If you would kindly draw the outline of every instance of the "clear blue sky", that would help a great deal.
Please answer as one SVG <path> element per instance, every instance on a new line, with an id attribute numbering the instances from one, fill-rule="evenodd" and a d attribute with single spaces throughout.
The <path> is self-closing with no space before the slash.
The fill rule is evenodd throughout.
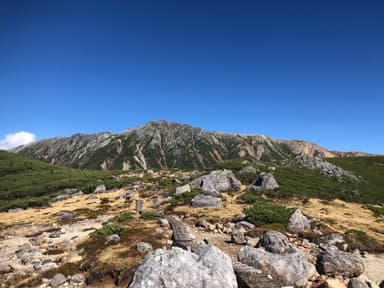
<path id="1" fill-rule="evenodd" d="M 36 134 L 37 139 L 62 135 L 69 136 L 77 132 L 90 133 L 104 131 L 119 132 L 131 127 L 139 126 L 149 121 L 162 119 L 190 124 L 208 130 L 261 134 L 284 139 L 306 139 L 331 149 L 346 150 L 358 150 L 384 154 L 384 1 L 355 0 L 294 1 L 209 1 L 159 1 L 81 1 L 1 0 L 0 5 L 0 137 L 23 130 Z"/>

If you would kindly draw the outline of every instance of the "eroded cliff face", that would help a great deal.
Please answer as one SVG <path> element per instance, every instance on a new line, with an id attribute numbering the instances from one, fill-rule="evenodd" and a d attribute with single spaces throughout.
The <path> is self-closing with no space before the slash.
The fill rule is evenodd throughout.
<path id="1" fill-rule="evenodd" d="M 184 124 L 172 123 L 164 121 L 150 122 L 143 126 L 119 134 L 103 133 L 90 135 L 78 134 L 68 137 L 60 137 L 38 141 L 14 150 L 16 152 L 29 157 L 51 163 L 78 168 L 101 169 L 120 169 L 118 170 L 161 168 L 189 168 L 204 169 L 226 160 L 242 157 L 248 157 L 258 160 L 284 159 L 299 154 L 304 154 L 312 156 L 329 157 L 340 156 L 338 152 L 329 151 L 313 143 L 297 140 L 278 140 L 260 135 L 247 135 L 217 132 L 208 132 Z"/>

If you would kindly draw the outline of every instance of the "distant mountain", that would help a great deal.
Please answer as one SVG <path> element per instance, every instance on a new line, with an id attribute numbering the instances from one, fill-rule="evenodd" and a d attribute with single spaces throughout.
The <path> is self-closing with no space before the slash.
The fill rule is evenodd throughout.
<path id="1" fill-rule="evenodd" d="M 331 151 L 309 142 L 298 140 L 279 140 L 261 135 L 250 135 L 216 132 L 209 132 L 183 124 L 173 123 L 165 121 L 152 121 L 141 127 L 128 130 L 122 133 L 114 134 L 106 132 L 92 135 L 76 134 L 70 137 L 58 137 L 39 141 L 14 149 L 13 151 L 29 157 L 47 162 L 76 168 L 103 169 L 107 170 L 114 169 L 122 170 L 160 168 L 202 169 L 211 167 L 223 161 L 242 157 L 265 161 L 285 159 L 301 153 L 312 156 L 318 156 L 331 158 L 345 155 L 354 156 L 353 152 L 346 153 Z"/>

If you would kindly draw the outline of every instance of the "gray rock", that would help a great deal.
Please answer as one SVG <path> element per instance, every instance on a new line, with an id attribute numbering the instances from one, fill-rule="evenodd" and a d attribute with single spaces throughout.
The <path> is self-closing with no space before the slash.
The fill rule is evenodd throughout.
<path id="1" fill-rule="evenodd" d="M 147 255 L 141 264 L 136 270 L 132 281 L 129 288 L 156 288 L 160 287 L 177 288 L 200 288 L 204 287 L 217 288 L 238 288 L 237 283 L 230 258 L 216 247 L 208 244 L 200 244 L 191 252 L 175 247 L 172 250 L 158 249 Z"/>
<path id="2" fill-rule="evenodd" d="M 191 192 L 191 188 L 189 184 L 185 184 L 187 185 L 181 186 L 176 188 L 176 192 L 175 193 L 176 195 L 181 194 L 188 192 Z"/>
<path id="3" fill-rule="evenodd" d="M 20 260 L 23 265 L 27 265 L 31 263 L 32 260 L 31 255 L 31 254 L 27 252 L 25 253 L 21 256 Z"/>
<path id="4" fill-rule="evenodd" d="M 222 199 L 217 197 L 215 197 L 208 195 L 198 194 L 198 195 L 194 197 L 191 201 L 191 206 L 194 208 L 221 208 L 222 206 Z"/>
<path id="5" fill-rule="evenodd" d="M 238 191 L 241 187 L 241 183 L 234 175 L 232 171 L 228 170 L 216 170 L 207 175 L 200 177 L 189 183 L 192 188 L 200 188 L 204 194 L 212 195 L 217 195 L 217 193 L 222 192 Z"/>
<path id="6" fill-rule="evenodd" d="M 242 227 L 246 229 L 252 229 L 256 226 L 255 225 L 249 222 L 245 221 L 239 221 L 241 222 L 237 222 L 235 225 L 235 227 Z"/>
<path id="7" fill-rule="evenodd" d="M 93 193 L 101 193 L 106 191 L 106 186 L 103 184 L 99 185 L 95 188 L 95 189 Z"/>
<path id="8" fill-rule="evenodd" d="M 335 246 L 329 245 L 320 245 L 318 249 L 318 257 L 317 268 L 320 273 L 329 276 L 336 276 L 340 275 L 347 278 L 357 277 L 364 272 L 364 267 L 362 258 L 358 255 L 341 251 Z"/>
<path id="9" fill-rule="evenodd" d="M 80 196 L 84 194 L 82 191 L 79 191 L 71 195 L 74 197 L 75 196 Z"/>
<path id="10" fill-rule="evenodd" d="M 159 222 L 161 228 L 162 227 L 169 227 L 169 223 L 167 219 L 163 218 L 160 218 L 158 222 Z"/>
<path id="11" fill-rule="evenodd" d="M 9 273 L 13 271 L 11 270 L 13 270 L 11 266 L 5 263 L 0 263 L 0 275 L 3 274 Z"/>
<path id="12" fill-rule="evenodd" d="M 320 242 L 324 244 L 332 245 L 341 244 L 345 243 L 344 236 L 338 233 L 330 233 L 320 238 Z"/>
<path id="13" fill-rule="evenodd" d="M 257 172 L 255 168 L 254 167 L 249 165 L 250 166 L 246 166 L 242 168 L 239 172 L 241 174 L 252 173 L 252 174 Z"/>
<path id="14" fill-rule="evenodd" d="M 241 248 L 238 255 L 239 261 L 244 264 L 262 271 L 265 276 L 270 275 L 275 282 L 293 286 L 305 286 L 309 278 L 315 274 L 316 272 L 315 266 L 307 261 L 306 257 L 302 252 L 297 249 L 290 250 L 290 253 L 280 254 L 276 254 L 266 251 L 262 248 L 253 248 L 245 246 L 246 247 Z"/>
<path id="15" fill-rule="evenodd" d="M 86 200 L 95 200 L 99 198 L 95 195 L 91 195 L 87 197 L 86 196 Z"/>
<path id="16" fill-rule="evenodd" d="M 157 200 L 155 203 L 153 203 L 151 207 L 154 208 L 158 208 L 162 205 L 166 203 L 167 203 L 171 202 L 172 198 L 173 197 L 167 197 L 165 198 Z"/>
<path id="17" fill-rule="evenodd" d="M 59 238 L 61 235 L 62 234 L 60 230 L 56 231 L 55 231 L 49 234 L 49 238 Z"/>
<path id="18" fill-rule="evenodd" d="M 79 273 L 72 275 L 70 280 L 70 284 L 80 285 L 84 284 L 86 280 L 83 274 Z"/>
<path id="19" fill-rule="evenodd" d="M 311 223 L 302 213 L 300 209 L 296 209 L 296 210 L 291 216 L 288 223 L 287 230 L 292 233 L 302 233 L 306 231 L 309 231 L 311 227 L 310 225 Z"/>
<path id="20" fill-rule="evenodd" d="M 348 283 L 348 288 L 372 288 L 369 284 L 364 281 L 361 280 L 357 278 L 352 278 Z"/>
<path id="21" fill-rule="evenodd" d="M 19 246 L 17 251 L 15 253 L 17 257 L 17 258 L 21 258 L 25 253 L 28 253 L 32 251 L 32 248 L 30 244 L 29 243 L 25 243 Z"/>
<path id="22" fill-rule="evenodd" d="M 41 235 L 39 236 L 32 237 L 28 239 L 30 243 L 34 246 L 39 246 L 46 242 L 46 239 L 42 236 Z"/>
<path id="23" fill-rule="evenodd" d="M 231 242 L 239 245 L 243 245 L 247 242 L 245 238 L 244 233 L 242 230 L 243 229 L 235 229 L 231 234 Z"/>
<path id="24" fill-rule="evenodd" d="M 240 262 L 234 262 L 233 267 L 236 274 L 239 287 L 244 288 L 279 288 L 284 286 L 284 283 L 280 279 L 276 277 L 272 277 L 272 276 L 262 271 L 251 266 L 249 266 Z"/>
<path id="25" fill-rule="evenodd" d="M 49 282 L 52 287 L 59 287 L 59 286 L 64 284 L 65 282 L 66 284 L 66 278 L 63 274 L 59 273 L 57 274 L 55 274 L 53 278 Z"/>
<path id="26" fill-rule="evenodd" d="M 279 187 L 279 186 L 276 180 L 272 174 L 263 172 L 259 176 L 248 188 L 248 191 L 256 191 L 262 189 L 275 189 Z"/>
<path id="27" fill-rule="evenodd" d="M 236 223 L 237 222 L 239 222 L 245 220 L 247 216 L 243 213 L 241 213 L 237 215 L 231 220 Z"/>
<path id="28" fill-rule="evenodd" d="M 194 237 L 190 230 L 188 225 L 184 224 L 183 222 L 176 218 L 171 216 L 167 216 L 166 220 L 167 219 L 172 229 L 172 238 L 173 242 L 172 245 L 178 247 L 185 249 L 187 249 L 191 247 L 192 243 L 192 241 Z"/>
<path id="29" fill-rule="evenodd" d="M 75 214 L 71 212 L 67 211 L 60 211 L 56 214 L 58 222 L 63 222 L 71 220 L 75 217 Z"/>
<path id="30" fill-rule="evenodd" d="M 15 209 L 10 209 L 9 208 L 8 213 L 14 213 L 19 212 L 25 210 L 21 208 L 13 208 Z"/>
<path id="31" fill-rule="evenodd" d="M 151 251 L 153 250 L 153 246 L 151 244 L 144 242 L 139 242 L 141 243 L 137 244 L 137 251 L 142 253 Z"/>
<path id="32" fill-rule="evenodd" d="M 72 196 L 68 194 L 61 194 L 63 195 L 59 195 L 53 198 L 52 198 L 50 202 L 52 203 L 61 201 L 71 198 Z"/>
<path id="33" fill-rule="evenodd" d="M 111 243 L 109 242 L 116 243 L 120 241 L 120 236 L 116 234 L 111 234 L 113 235 L 109 235 L 105 237 L 106 243 Z"/>
<path id="34" fill-rule="evenodd" d="M 338 166 L 332 164 L 319 157 L 315 156 L 314 157 L 309 155 L 303 154 L 299 154 L 301 155 L 296 156 L 295 163 L 297 166 L 302 167 L 313 170 L 320 170 L 324 175 L 329 176 L 333 176 L 339 178 L 347 177 L 355 181 L 356 181 L 360 180 L 352 172 L 348 171 L 345 170 Z"/>
<path id="35" fill-rule="evenodd" d="M 268 251 L 273 253 L 282 254 L 286 252 L 290 249 L 291 249 L 291 246 L 288 239 L 285 235 L 280 232 L 272 230 L 262 234 L 257 245 L 257 248 L 262 247 L 263 247 Z"/>

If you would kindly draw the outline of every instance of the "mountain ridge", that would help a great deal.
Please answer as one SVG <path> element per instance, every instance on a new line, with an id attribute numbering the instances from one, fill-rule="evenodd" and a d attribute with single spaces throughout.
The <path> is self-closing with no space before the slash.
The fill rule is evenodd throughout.
<path id="1" fill-rule="evenodd" d="M 220 132 L 211 132 L 186 124 L 169 122 L 164 120 L 151 121 L 137 128 L 132 128 L 120 133 L 102 132 L 94 134 L 83 134 L 77 133 L 69 137 L 57 137 L 40 140 L 14 149 L 12 151 L 34 159 L 75 168 L 101 169 L 105 170 L 158 169 L 178 168 L 187 169 L 206 169 L 226 160 L 238 158 L 250 158 L 256 160 L 280 160 L 292 157 L 298 154 L 305 154 L 311 156 L 320 156 L 324 158 L 359 156 L 370 155 L 360 152 L 339 152 L 326 149 L 314 143 L 302 140 L 282 140 L 263 135 Z"/>

